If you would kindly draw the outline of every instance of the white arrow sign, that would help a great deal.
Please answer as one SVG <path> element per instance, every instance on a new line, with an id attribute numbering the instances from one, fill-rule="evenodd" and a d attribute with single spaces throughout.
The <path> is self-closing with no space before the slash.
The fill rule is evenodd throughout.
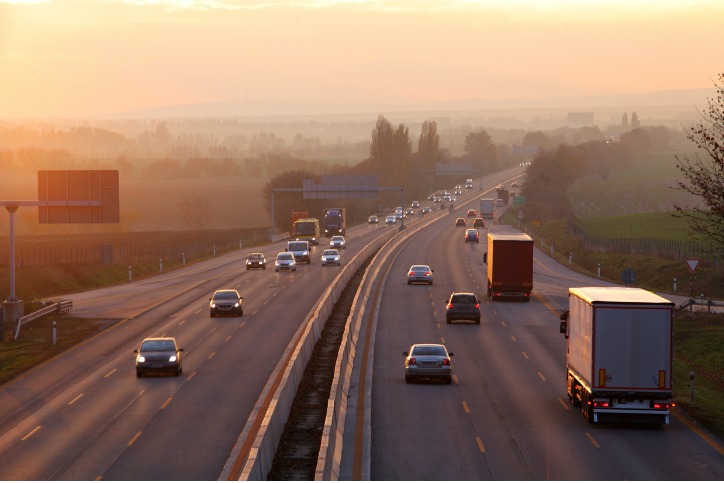
<path id="1" fill-rule="evenodd" d="M 701 260 L 702 259 L 696 258 L 687 258 L 685 260 L 689 268 L 691 274 L 692 273 L 693 274 L 698 266 Z"/>

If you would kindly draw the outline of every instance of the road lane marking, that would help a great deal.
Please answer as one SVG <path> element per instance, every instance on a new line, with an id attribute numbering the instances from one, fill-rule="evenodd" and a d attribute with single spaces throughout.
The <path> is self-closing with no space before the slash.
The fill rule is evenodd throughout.
<path id="1" fill-rule="evenodd" d="M 593 437 L 590 433 L 586 432 L 585 434 L 586 436 L 590 441 L 593 445 L 594 447 L 599 448 L 600 448 L 600 446 Z"/>
<path id="2" fill-rule="evenodd" d="M 470 414 L 470 411 L 468 406 L 466 402 L 467 401 L 462 401 L 463 407 L 466 414 Z"/>
<path id="3" fill-rule="evenodd" d="M 183 320 L 177 325 L 181 326 L 185 324 L 186 322 L 185 318 L 184 320 Z"/>
<path id="4" fill-rule="evenodd" d="M 481 453 L 485 453 L 485 448 L 482 441 L 480 437 L 476 436 L 476 441 L 479 448 L 479 450 Z"/>
<path id="5" fill-rule="evenodd" d="M 455 384 L 459 384 L 458 378 L 457 375 L 453 375 L 453 379 L 455 383 Z"/>
<path id="6" fill-rule="evenodd" d="M 242 322 L 239 326 L 239 328 L 243 328 L 245 326 L 246 322 Z"/>
<path id="7" fill-rule="evenodd" d="M 107 378 L 115 373 L 118 370 L 115 368 L 113 369 L 104 376 L 104 378 Z"/>
<path id="8" fill-rule="evenodd" d="M 527 353 L 525 351 L 523 352 L 522 353 L 522 354 L 526 360 L 529 360 L 530 359 Z"/>
<path id="9" fill-rule="evenodd" d="M 564 408 L 565 410 L 570 411 L 570 409 L 563 399 L 562 398 L 558 398 L 558 400 Z"/>
<path id="10" fill-rule="evenodd" d="M 127 446 L 129 447 L 132 446 L 141 435 L 142 433 L 140 430 L 129 442 Z"/>
<path id="11" fill-rule="evenodd" d="M 517 340 L 515 336 L 513 335 L 510 336 L 513 342 L 517 342 Z"/>
<path id="12" fill-rule="evenodd" d="M 501 322 L 500 320 L 501 324 L 503 327 L 507 327 L 507 325 L 506 321 L 501 320 Z"/>
<path id="13" fill-rule="evenodd" d="M 201 309 L 200 309 L 196 311 L 195 314 L 197 314 L 201 312 Z"/>
<path id="14" fill-rule="evenodd" d="M 68 406 L 72 405 L 82 397 L 85 395 L 82 393 L 81 393 L 68 403 Z"/>
<path id="15" fill-rule="evenodd" d="M 188 376 L 187 381 L 189 381 L 193 378 L 194 378 L 197 373 L 197 371 L 193 371 L 189 377 Z"/>
<path id="16" fill-rule="evenodd" d="M 670 413 L 689 428 L 717 451 L 724 456 L 724 447 L 716 442 L 698 427 L 694 425 L 687 419 L 683 416 L 674 408 Z"/>
<path id="17" fill-rule="evenodd" d="M 544 375 L 540 372 L 537 373 L 539 377 L 540 377 L 543 382 L 546 382 L 547 380 Z"/>
<path id="18" fill-rule="evenodd" d="M 225 342 L 227 342 L 231 340 L 232 336 L 230 335 L 226 337 Z"/>
<path id="19" fill-rule="evenodd" d="M 207 360 L 211 360 L 216 354 L 216 352 L 212 352 L 208 357 Z"/>
<path id="20" fill-rule="evenodd" d="M 21 441 L 24 441 L 30 437 L 35 433 L 41 429 L 41 427 L 42 426 L 38 425 L 31 431 L 22 438 L 21 437 Z"/>
<path id="21" fill-rule="evenodd" d="M 163 404 L 161 407 L 161 409 L 164 409 L 169 405 L 173 398 L 171 397 L 169 397 Z"/>

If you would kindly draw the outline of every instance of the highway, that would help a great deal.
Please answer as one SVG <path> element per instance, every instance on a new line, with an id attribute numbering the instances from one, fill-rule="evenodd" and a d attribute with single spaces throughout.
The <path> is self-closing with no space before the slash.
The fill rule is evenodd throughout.
<path id="1" fill-rule="evenodd" d="M 436 223 L 410 240 L 392 263 L 382 291 L 375 339 L 371 418 L 371 480 L 721 480 L 724 476 L 724 456 L 721 445 L 713 446 L 686 425 L 682 416 L 671 418 L 671 424 L 662 428 L 621 424 L 590 425 L 568 401 L 565 388 L 566 340 L 559 332 L 559 313 L 567 307 L 567 288 L 571 286 L 609 285 L 568 270 L 536 249 L 534 256 L 534 298 L 529 302 L 490 301 L 486 296 L 486 265 L 482 263 L 483 244 L 463 242 L 463 228 L 454 226 L 454 216 Z M 454 385 L 428 381 L 405 384 L 402 353 L 413 343 L 443 343 L 453 353 Z M 481 325 L 464 322 L 447 325 L 444 302 L 452 291 L 474 291 L 483 300 Z M 434 270 L 434 285 L 406 285 L 406 272 L 410 265 L 428 263 Z M 487 225 L 494 232 L 511 231 L 507 226 Z"/>
<path id="2" fill-rule="evenodd" d="M 119 321 L 109 329 L 0 388 L 0 478 L 4 480 L 217 480 L 264 387 L 302 323 L 339 269 L 318 264 L 319 246 L 312 265 L 300 265 L 295 273 L 243 270 L 243 259 L 252 249 L 241 250 L 145 280 L 68 296 L 74 300 L 73 315 Z M 381 299 L 374 360 L 371 473 L 374 480 L 544 479 L 724 479 L 724 457 L 676 418 L 665 429 L 589 425 L 568 403 L 565 391 L 565 340 L 558 330 L 557 311 L 566 306 L 567 286 L 593 284 L 590 280 L 567 270 L 536 250 L 535 299 L 528 303 L 484 302 L 482 324 L 445 324 L 443 301 L 453 289 L 485 293 L 484 242 L 466 245 L 451 213 L 410 239 L 390 265 Z M 404 384 L 401 354 L 412 342 L 443 340 L 454 353 L 455 384 Z M 183 376 L 135 378 L 133 350 L 145 336 L 175 336 L 185 350 Z M 209 318 L 208 299 L 215 288 L 236 287 L 246 299 L 243 317 Z M 382 225 L 349 229 L 343 261 L 380 234 L 398 228 Z M 435 270 L 434 286 L 406 286 L 405 272 L 412 263 L 429 263 Z M 511 177 L 510 171 L 485 178 L 486 190 Z M 271 265 L 283 242 L 261 247 Z M 465 198 L 473 208 L 480 193 L 476 190 Z"/>

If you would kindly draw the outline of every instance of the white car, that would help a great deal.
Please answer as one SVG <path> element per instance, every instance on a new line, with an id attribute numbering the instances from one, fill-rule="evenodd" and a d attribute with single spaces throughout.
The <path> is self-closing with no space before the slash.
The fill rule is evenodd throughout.
<path id="1" fill-rule="evenodd" d="M 393 215 L 391 215 L 386 217 L 386 224 L 395 224 L 396 222 L 396 217 Z"/>
<path id="2" fill-rule="evenodd" d="M 296 263 L 293 254 L 290 252 L 282 252 L 277 255 L 275 263 L 275 271 L 296 271 Z"/>
<path id="3" fill-rule="evenodd" d="M 321 257 L 321 265 L 325 266 L 329 264 L 340 266 L 341 258 L 339 253 L 337 249 L 325 249 Z"/>
<path id="4" fill-rule="evenodd" d="M 344 236 L 338 235 L 331 237 L 330 243 L 330 247 L 333 248 L 346 248 L 346 242 Z"/>

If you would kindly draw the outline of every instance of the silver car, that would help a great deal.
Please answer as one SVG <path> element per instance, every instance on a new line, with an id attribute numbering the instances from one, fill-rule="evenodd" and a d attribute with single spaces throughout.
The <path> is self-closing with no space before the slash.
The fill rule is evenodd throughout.
<path id="1" fill-rule="evenodd" d="M 386 224 L 395 224 L 396 222 L 396 217 L 393 215 L 391 215 L 386 217 Z"/>
<path id="2" fill-rule="evenodd" d="M 341 258 L 339 253 L 337 249 L 326 249 L 321 256 L 321 265 L 325 266 L 329 264 L 333 265 L 340 266 Z"/>
<path id="3" fill-rule="evenodd" d="M 408 271 L 407 276 L 407 284 L 409 285 L 413 283 L 426 283 L 432 286 L 433 282 L 433 271 L 430 266 L 426 265 L 412 265 Z"/>
<path id="4" fill-rule="evenodd" d="M 454 354 L 448 352 L 445 346 L 441 344 L 415 344 L 410 347 L 409 352 L 403 352 L 405 359 L 404 363 L 405 369 L 405 382 L 409 383 L 416 379 L 428 378 L 429 379 L 441 379 L 447 384 L 451 384 L 452 380 L 452 366 L 451 359 Z"/>
<path id="5" fill-rule="evenodd" d="M 346 242 L 344 236 L 338 235 L 332 237 L 330 241 L 330 247 L 333 248 L 346 248 Z"/>
<path id="6" fill-rule="evenodd" d="M 282 252 L 277 255 L 275 263 L 275 271 L 296 271 L 296 263 L 293 255 L 289 252 Z"/>

